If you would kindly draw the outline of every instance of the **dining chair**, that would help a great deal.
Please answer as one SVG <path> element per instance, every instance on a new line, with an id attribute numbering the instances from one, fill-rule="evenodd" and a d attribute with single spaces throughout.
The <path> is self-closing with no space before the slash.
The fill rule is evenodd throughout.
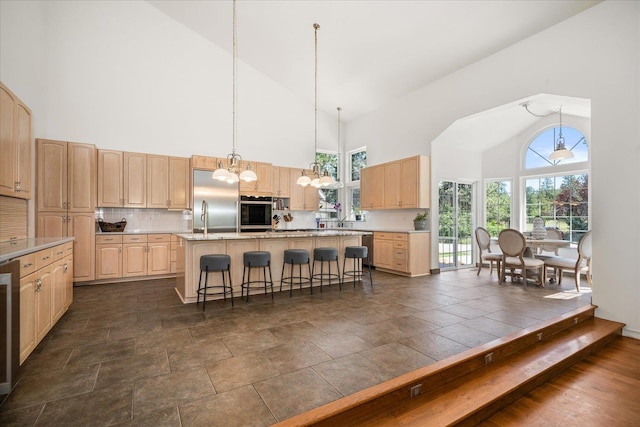
<path id="1" fill-rule="evenodd" d="M 479 248 L 479 260 L 477 274 L 478 276 L 483 266 L 484 262 L 489 262 L 490 274 L 491 276 L 493 269 L 493 265 L 495 262 L 498 274 L 500 277 L 500 272 L 502 257 L 502 253 L 498 252 L 491 252 L 490 243 L 491 238 L 489 233 L 484 227 L 477 227 L 475 231 L 476 240 Z M 482 252 L 486 251 L 486 253 Z"/>
<path id="2" fill-rule="evenodd" d="M 503 254 L 500 276 L 501 282 L 505 280 L 505 272 L 506 268 L 510 268 L 512 273 L 512 281 L 514 269 L 519 268 L 521 271 L 525 290 L 527 287 L 527 270 L 538 270 L 539 285 L 544 286 L 545 280 L 545 265 L 544 261 L 530 257 L 525 257 L 524 253 L 527 247 L 525 237 L 520 231 L 513 229 L 505 229 L 500 232 L 498 238 L 498 242 Z"/>
<path id="3" fill-rule="evenodd" d="M 546 245 L 542 244 L 544 245 L 538 247 L 535 257 L 544 261 L 545 260 L 550 258 L 559 256 L 559 246 L 555 245 Z M 564 233 L 560 230 L 556 228 L 548 227 L 546 239 L 560 240 L 564 240 Z M 553 283 L 558 277 L 558 268 L 552 268 L 553 272 L 551 276 L 546 272 L 549 283 Z"/>
<path id="4" fill-rule="evenodd" d="M 592 242 L 591 231 L 587 231 L 579 240 L 577 249 L 578 253 L 578 258 L 576 259 L 571 258 L 553 257 L 544 260 L 545 268 L 550 267 L 556 269 L 558 272 L 558 283 L 560 286 L 562 279 L 562 274 L 563 270 L 574 270 L 576 291 L 580 292 L 580 280 L 581 273 L 585 273 L 589 287 L 592 287 L 591 269 L 590 271 L 592 252 Z"/>

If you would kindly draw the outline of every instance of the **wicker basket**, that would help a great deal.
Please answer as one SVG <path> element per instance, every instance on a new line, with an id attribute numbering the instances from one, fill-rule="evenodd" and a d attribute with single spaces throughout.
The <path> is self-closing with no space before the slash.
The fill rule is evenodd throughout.
<path id="1" fill-rule="evenodd" d="M 102 220 L 102 218 L 99 218 L 98 221 L 99 226 L 102 232 L 123 232 L 126 226 L 127 222 L 125 218 L 124 217 L 121 221 L 114 223 L 109 223 Z"/>

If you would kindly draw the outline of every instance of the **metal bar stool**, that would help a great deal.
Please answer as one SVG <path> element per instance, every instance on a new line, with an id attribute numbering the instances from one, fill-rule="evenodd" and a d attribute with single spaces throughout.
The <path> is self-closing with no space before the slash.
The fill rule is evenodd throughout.
<path id="1" fill-rule="evenodd" d="M 203 311 L 205 310 L 206 298 L 211 295 L 223 295 L 225 302 L 226 300 L 227 293 L 230 293 L 232 306 L 234 305 L 233 298 L 233 291 L 230 270 L 230 256 L 225 254 L 210 254 L 200 256 L 200 273 L 197 294 L 197 304 L 199 304 L 201 294 L 203 298 Z M 210 272 L 222 272 L 222 285 L 208 285 L 208 277 Z M 222 292 L 208 292 L 209 289 L 219 289 L 222 288 Z M 202 280 L 203 272 L 205 276 L 204 285 L 202 287 Z M 227 279 L 228 281 L 228 291 L 227 288 Z M 227 273 L 225 278 L 225 272 Z"/>
<path id="2" fill-rule="evenodd" d="M 323 280 L 328 280 L 330 285 L 332 279 L 337 279 L 340 286 L 342 285 L 341 280 L 338 257 L 338 252 L 336 248 L 326 247 L 322 247 L 320 248 L 315 248 L 313 254 L 313 260 L 311 274 L 311 293 L 313 293 L 313 280 L 320 279 L 320 292 L 322 293 Z M 331 262 L 335 261 L 337 273 L 331 273 Z M 316 262 L 320 262 L 320 274 L 316 273 Z M 328 273 L 325 273 L 323 269 L 326 262 L 328 266 Z"/>
<path id="3" fill-rule="evenodd" d="M 280 292 L 282 289 L 282 284 L 286 283 L 290 285 L 290 297 L 292 297 L 292 289 L 294 284 L 298 284 L 301 290 L 303 283 L 309 283 L 311 286 L 311 269 L 309 256 L 309 252 L 304 249 L 288 249 L 284 251 L 284 257 L 280 288 Z M 302 276 L 302 264 L 307 264 L 309 276 Z M 289 277 L 285 277 L 285 267 L 287 263 L 291 265 Z M 294 265 L 298 265 L 299 269 L 297 276 L 294 276 Z"/>
<path id="4" fill-rule="evenodd" d="M 273 284 L 270 264 L 271 256 L 270 252 L 266 251 L 251 251 L 243 253 L 243 266 L 244 264 L 242 284 L 241 287 L 242 291 L 241 298 L 244 296 L 244 292 L 246 288 L 246 301 L 249 302 L 249 293 L 251 288 L 251 284 L 260 284 L 264 286 L 265 295 L 267 295 L 267 287 L 271 287 L 271 296 L 273 301 Z M 251 268 L 262 268 L 263 278 L 251 281 Z M 267 281 L 267 268 L 269 274 L 269 278 Z"/>
<path id="5" fill-rule="evenodd" d="M 366 246 L 348 246 L 345 250 L 345 257 L 343 261 L 343 271 L 342 282 L 344 284 L 345 276 L 354 277 L 354 289 L 357 281 L 362 282 L 363 272 L 362 264 L 364 259 L 368 259 L 368 250 Z M 353 259 L 353 270 L 346 270 L 346 262 L 347 258 Z M 373 287 L 371 268 L 369 262 L 367 262 L 369 273 L 370 284 Z"/>

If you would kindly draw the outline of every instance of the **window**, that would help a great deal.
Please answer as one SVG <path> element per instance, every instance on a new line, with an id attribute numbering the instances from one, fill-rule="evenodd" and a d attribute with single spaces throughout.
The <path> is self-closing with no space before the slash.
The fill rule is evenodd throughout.
<path id="1" fill-rule="evenodd" d="M 589 175 L 583 174 L 526 178 L 525 185 L 525 194 L 526 230 L 531 231 L 533 227 L 533 219 L 539 215 L 545 222 L 545 227 L 555 227 L 563 231 L 565 239 L 576 243 L 589 228 L 588 219 L 588 203 L 589 199 L 588 180 Z"/>
<path id="2" fill-rule="evenodd" d="M 491 236 L 497 236 L 501 230 L 511 227 L 511 220 L 512 180 L 491 181 L 485 184 L 485 199 L 486 203 L 485 210 L 485 218 L 486 228 Z"/>
<path id="3" fill-rule="evenodd" d="M 355 182 L 360 180 L 360 169 L 366 167 L 366 148 L 361 148 L 354 151 L 348 152 L 348 158 L 349 162 L 348 169 L 350 172 L 349 182 Z"/>
<path id="4" fill-rule="evenodd" d="M 554 151 L 556 142 L 559 135 L 559 127 L 550 128 L 538 134 L 529 145 L 526 155 L 525 162 L 525 168 L 529 169 L 555 165 L 575 163 L 588 161 L 588 147 L 586 139 L 582 133 L 576 129 L 562 126 L 562 134 L 565 140 L 565 147 L 573 152 L 574 157 L 569 159 L 554 161 L 548 159 L 549 155 Z"/>
<path id="5" fill-rule="evenodd" d="M 366 147 L 362 147 L 347 153 L 347 168 L 349 175 L 346 183 L 347 195 L 348 198 L 347 203 L 348 211 L 344 213 L 347 217 L 351 217 L 351 213 L 360 212 L 360 170 L 365 167 L 367 158 Z"/>
<path id="6" fill-rule="evenodd" d="M 316 162 L 321 166 L 320 174 L 322 175 L 325 170 L 337 181 L 339 178 L 339 162 L 338 153 L 326 151 L 318 151 L 316 154 Z M 329 217 L 336 218 L 338 213 L 334 210 L 334 207 L 339 201 L 338 189 L 328 189 L 324 188 L 320 190 L 319 189 L 321 210 L 329 213 Z"/>

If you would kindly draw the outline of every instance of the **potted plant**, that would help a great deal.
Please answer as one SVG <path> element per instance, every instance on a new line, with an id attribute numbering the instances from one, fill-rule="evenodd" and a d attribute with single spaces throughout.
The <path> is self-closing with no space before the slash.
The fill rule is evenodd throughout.
<path id="1" fill-rule="evenodd" d="M 426 230 L 427 224 L 429 217 L 429 213 L 428 209 L 423 212 L 418 212 L 415 217 L 414 220 L 414 226 L 415 230 Z"/>

